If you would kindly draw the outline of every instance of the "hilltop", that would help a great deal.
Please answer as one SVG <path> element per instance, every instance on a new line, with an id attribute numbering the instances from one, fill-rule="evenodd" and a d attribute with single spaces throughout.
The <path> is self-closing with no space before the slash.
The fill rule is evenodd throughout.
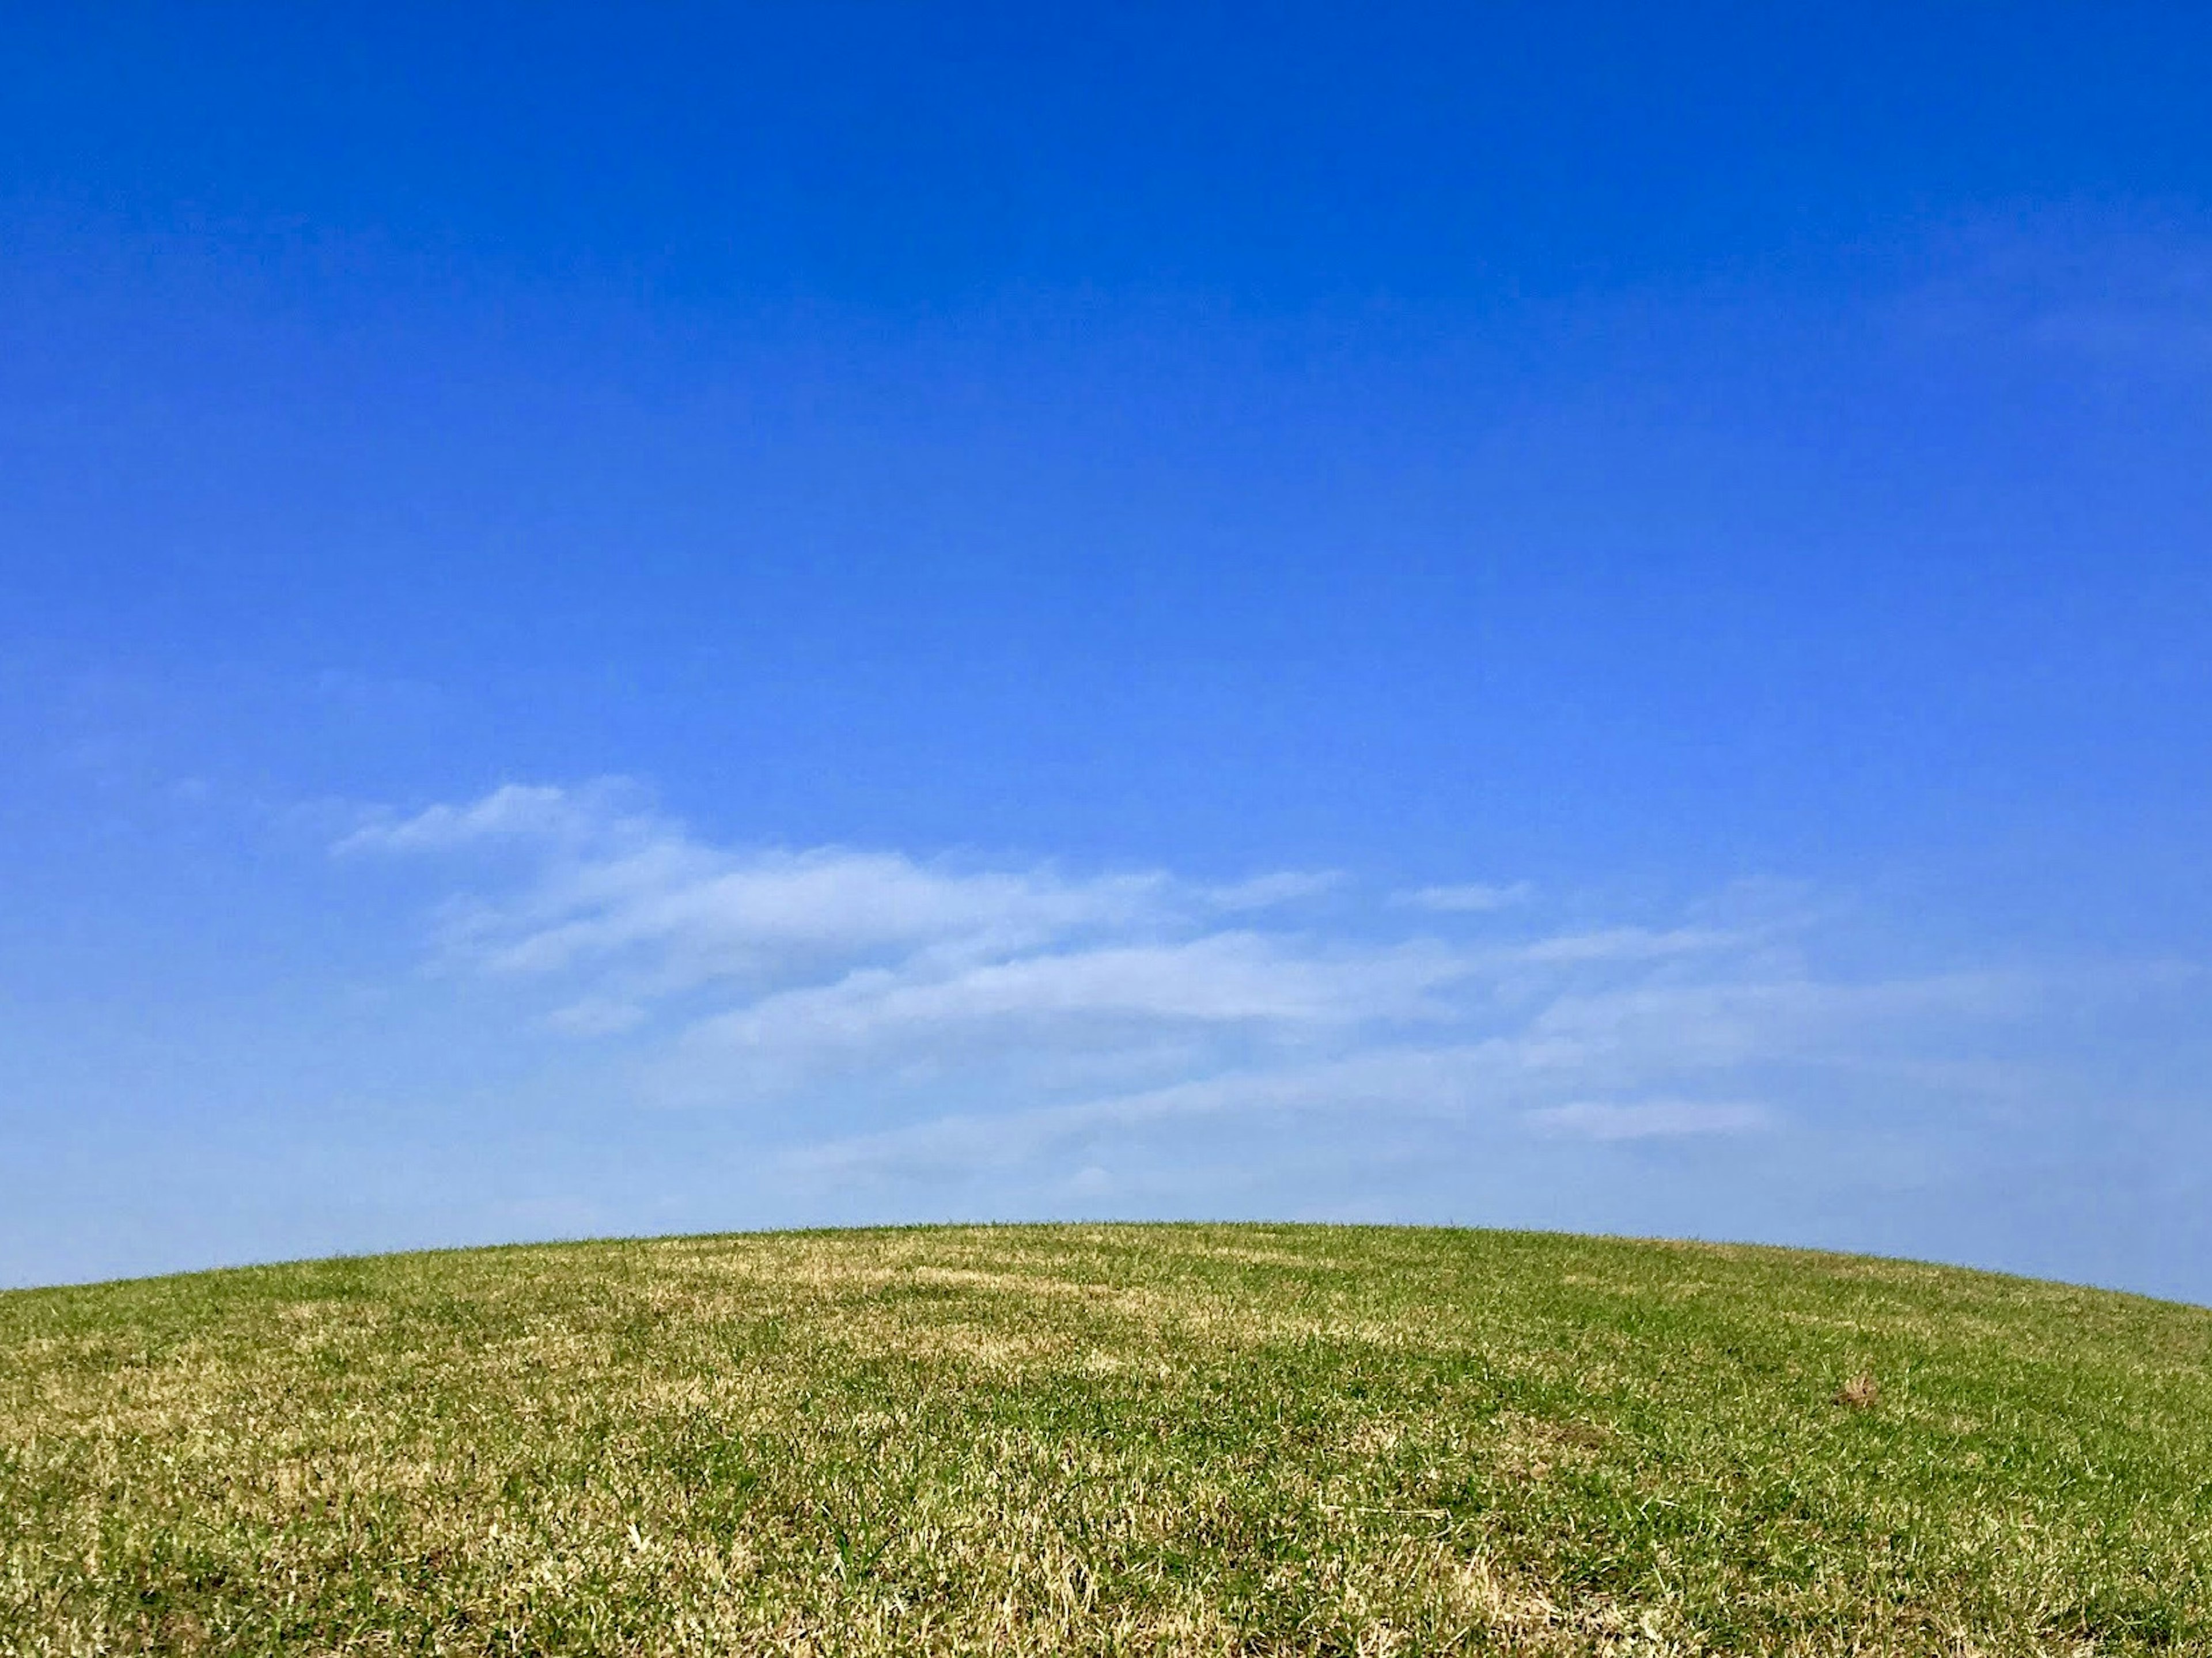
<path id="1" fill-rule="evenodd" d="M 14 1653 L 196 1652 L 2039 1653 L 2212 1651 L 2212 1310 L 1954 1269 L 1789 1251 L 1463 1230 L 1198 1225 L 958 1228 L 686 1238 L 429 1254 L 284 1266 L 0 1296 L 0 1650 Z"/>

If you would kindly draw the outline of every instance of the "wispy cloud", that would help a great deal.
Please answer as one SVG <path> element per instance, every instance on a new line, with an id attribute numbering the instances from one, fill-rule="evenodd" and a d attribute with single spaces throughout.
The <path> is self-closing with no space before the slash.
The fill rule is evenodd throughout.
<path id="1" fill-rule="evenodd" d="M 796 1148 L 784 1161 L 793 1173 L 901 1176 L 948 1168 L 1010 1169 L 1088 1146 L 1102 1137 L 1130 1136 L 1162 1125 L 1322 1113 L 1335 1116 L 1408 1110 L 1454 1115 L 1480 1106 L 1497 1089 L 1510 1090 L 1516 1066 L 1510 1043 L 1492 1042 L 1464 1046 L 1379 1045 L 1368 1050 L 1284 1064 L 1235 1069 L 1129 1092 L 1103 1095 L 1064 1104 L 984 1114 L 957 1111 L 888 1129 L 832 1138 Z"/>
<path id="2" fill-rule="evenodd" d="M 1535 894 L 1532 884 L 1524 881 L 1510 884 L 1471 883 L 1428 886 L 1394 895 L 1394 902 L 1403 906 L 1444 914 L 1486 914 L 1528 902 Z"/>
<path id="3" fill-rule="evenodd" d="M 1630 1102 L 1578 1101 L 1530 1110 L 1525 1120 L 1542 1133 L 1599 1140 L 1637 1139 L 1751 1132 L 1771 1127 L 1775 1118 L 1769 1108 L 1756 1102 L 1665 1100 Z"/>
<path id="4" fill-rule="evenodd" d="M 470 804 L 433 805 L 410 817 L 378 811 L 335 845 L 337 852 L 441 850 L 491 841 L 523 839 L 572 841 L 605 840 L 634 825 L 645 828 L 648 820 L 614 811 L 617 790 L 610 785 L 580 792 L 549 786 L 507 785 Z"/>
<path id="5" fill-rule="evenodd" d="M 700 1027 L 735 1047 L 762 1048 L 821 1042 L 854 1048 L 904 1032 L 1096 1018 L 1216 1024 L 1340 1026 L 1370 1021 L 1448 1017 L 1449 1007 L 1430 993 L 1465 975 L 1465 963 L 1442 946 L 1408 945 L 1322 955 L 1289 941 L 1249 932 L 1227 932 L 1164 943 L 1115 944 L 975 963 L 934 972 L 920 963 L 855 972 L 831 984 L 781 992 Z"/>
<path id="6" fill-rule="evenodd" d="M 1541 938 L 1522 947 L 1517 954 L 1526 962 L 1559 963 L 1646 961 L 1720 949 L 1743 942 L 1742 934 L 1700 927 L 1656 930 L 1636 926 L 1618 926 Z"/>
<path id="7" fill-rule="evenodd" d="M 440 911 L 435 946 L 446 966 L 521 987 L 541 999 L 540 1026 L 580 1041 L 617 1040 L 635 1051 L 639 1089 L 661 1101 L 738 1106 L 776 1126 L 783 1167 L 812 1179 L 920 1179 L 944 1168 L 1093 1167 L 1101 1149 L 1198 1122 L 1246 1122 L 1255 1157 L 1267 1145 L 1256 1123 L 1302 1117 L 1356 1137 L 1357 1124 L 1411 1117 L 1485 1121 L 1525 1138 L 1622 1142 L 1774 1130 L 1795 1114 L 1746 1102 L 1881 1064 L 1893 1076 L 2003 1078 L 1956 1048 L 1959 1033 L 2030 1011 L 2039 987 L 2022 975 L 1977 970 L 1872 979 L 1824 976 L 1808 965 L 1808 915 L 1736 895 L 1723 927 L 1679 918 L 1551 926 L 1527 885 L 1441 887 L 1365 900 L 1344 877 L 1270 871 L 1225 884 L 1155 870 L 1092 871 L 845 847 L 732 847 L 706 841 L 614 782 L 581 789 L 510 785 L 477 800 L 370 818 L 337 843 L 343 853 L 444 859 L 468 876 Z"/>

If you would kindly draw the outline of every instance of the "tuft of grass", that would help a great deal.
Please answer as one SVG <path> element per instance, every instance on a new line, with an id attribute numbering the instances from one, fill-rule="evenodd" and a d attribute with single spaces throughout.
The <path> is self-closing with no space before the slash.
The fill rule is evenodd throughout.
<path id="1" fill-rule="evenodd" d="M 1773 1250 L 1440 1230 L 1182 1225 L 927 1229 L 671 1239 L 336 1260 L 0 1297 L 0 1653 L 590 1654 L 2112 1654 L 2212 1652 L 2212 1310 L 1926 1266 Z"/>
<path id="2" fill-rule="evenodd" d="M 1836 1403 L 1853 1410 L 1870 1410 L 1880 1402 L 1881 1393 L 1878 1380 L 1869 1372 L 1862 1371 L 1844 1383 L 1833 1396 Z"/>

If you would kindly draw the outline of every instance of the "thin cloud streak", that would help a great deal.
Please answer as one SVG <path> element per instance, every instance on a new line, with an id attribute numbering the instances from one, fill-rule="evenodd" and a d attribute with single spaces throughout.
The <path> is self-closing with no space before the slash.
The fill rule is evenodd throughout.
<path id="1" fill-rule="evenodd" d="M 1049 1164 L 1113 1146 L 1129 1155 L 1179 1124 L 1241 1122 L 1255 1161 L 1272 1155 L 1261 1121 L 1298 1119 L 1355 1141 L 1363 1121 L 1472 1123 L 1520 1140 L 1629 1144 L 1773 1133 L 1875 1071 L 1958 1103 L 2019 1091 L 2021 1072 L 1988 1063 L 1978 1036 L 2031 1016 L 2051 987 L 2033 975 L 1982 969 L 1871 980 L 1826 977 L 1814 966 L 1818 922 L 1791 895 L 1785 912 L 1745 889 L 1723 906 L 1731 924 L 1617 922 L 1548 927 L 1527 885 L 1442 887 L 1364 899 L 1344 876 L 1273 871 L 1223 885 L 1155 871 L 1080 872 L 842 847 L 742 849 L 717 846 L 642 805 L 635 790 L 608 782 L 578 790 L 512 785 L 473 801 L 371 819 L 337 844 L 342 853 L 449 860 L 469 873 L 439 912 L 434 950 L 442 966 L 544 994 L 538 1025 L 571 1042 L 624 1043 L 640 1102 L 740 1108 L 775 1165 L 801 1181 L 909 1181 Z"/>
<path id="2" fill-rule="evenodd" d="M 1524 881 L 1506 884 L 1476 883 L 1429 886 L 1394 895 L 1394 903 L 1443 914 L 1486 914 L 1526 902 L 1533 897 L 1535 890 L 1531 884 Z"/>
<path id="3" fill-rule="evenodd" d="M 1775 1117 L 1771 1108 L 1759 1103 L 1667 1100 L 1626 1102 L 1580 1100 L 1525 1113 L 1527 1121 L 1541 1133 L 1603 1141 L 1670 1138 L 1716 1133 L 1742 1133 L 1773 1127 Z"/>

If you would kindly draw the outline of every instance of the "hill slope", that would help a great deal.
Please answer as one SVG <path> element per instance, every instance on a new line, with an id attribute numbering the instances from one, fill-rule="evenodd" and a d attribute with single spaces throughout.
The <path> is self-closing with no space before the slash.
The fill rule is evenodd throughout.
<path id="1" fill-rule="evenodd" d="M 2062 1652 L 2212 1651 L 2212 1311 L 1929 1266 L 1777 1251 L 1466 1231 L 1181 1225 L 931 1230 L 687 1239 L 454 1253 L 293 1266 L 0 1297 L 0 1651 L 726 1652 Z"/>

